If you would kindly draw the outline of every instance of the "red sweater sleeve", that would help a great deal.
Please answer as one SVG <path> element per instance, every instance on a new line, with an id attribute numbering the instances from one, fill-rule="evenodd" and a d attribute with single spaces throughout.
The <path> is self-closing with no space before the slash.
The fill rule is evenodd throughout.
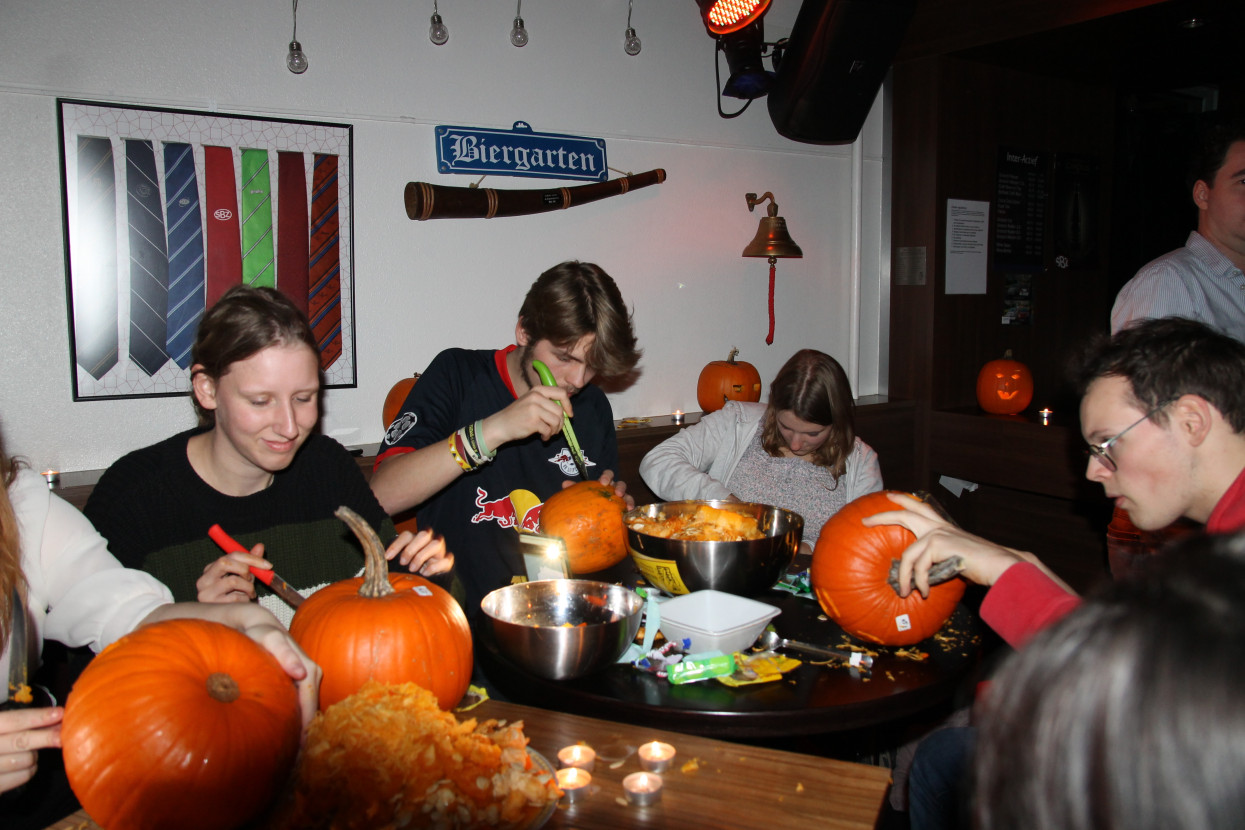
<path id="1" fill-rule="evenodd" d="M 1054 623 L 1077 607 L 1081 601 L 1077 595 L 1070 594 L 1033 564 L 1025 562 L 1014 565 L 1007 569 L 986 594 L 980 609 L 981 618 L 1011 646 L 1018 649 L 1032 636 L 1047 626 Z"/>

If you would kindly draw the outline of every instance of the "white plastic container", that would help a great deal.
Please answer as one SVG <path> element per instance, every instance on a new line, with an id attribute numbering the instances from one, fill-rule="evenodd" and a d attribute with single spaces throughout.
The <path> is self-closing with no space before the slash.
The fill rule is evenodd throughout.
<path id="1" fill-rule="evenodd" d="M 685 638 L 691 639 L 690 653 L 720 651 L 728 654 L 751 646 L 771 619 L 781 612 L 777 607 L 751 599 L 710 589 L 698 591 L 663 601 L 660 606 L 661 621 L 660 628 L 667 640 L 676 642 Z"/>

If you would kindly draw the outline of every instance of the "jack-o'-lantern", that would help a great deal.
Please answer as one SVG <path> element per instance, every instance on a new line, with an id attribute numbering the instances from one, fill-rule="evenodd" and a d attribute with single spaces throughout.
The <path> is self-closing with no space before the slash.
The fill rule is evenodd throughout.
<path id="1" fill-rule="evenodd" d="M 760 401 L 761 391 L 761 380 L 758 372 L 752 364 L 734 359 L 740 350 L 732 348 L 726 361 L 712 361 L 703 368 L 699 376 L 697 386 L 697 401 L 703 412 L 707 413 L 720 410 L 727 400 L 750 402 Z"/>
<path id="2" fill-rule="evenodd" d="M 1015 414 L 1023 411 L 1031 403 L 1033 395 L 1033 380 L 1030 371 L 1026 365 L 1012 358 L 1012 350 L 1007 350 L 1003 358 L 987 362 L 979 372 L 976 387 L 976 397 L 982 409 L 991 414 Z"/>

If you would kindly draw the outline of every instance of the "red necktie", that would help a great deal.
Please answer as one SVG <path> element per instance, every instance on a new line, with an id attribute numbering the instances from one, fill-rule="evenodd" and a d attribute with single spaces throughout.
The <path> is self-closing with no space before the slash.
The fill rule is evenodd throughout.
<path id="1" fill-rule="evenodd" d="M 278 152 L 277 286 L 280 290 L 291 299 L 304 315 L 308 314 L 309 233 L 306 172 L 302 152 Z"/>
<path id="2" fill-rule="evenodd" d="M 310 220 L 309 291 L 308 309 L 310 321 L 321 352 L 321 367 L 326 370 L 342 354 L 338 198 L 338 156 L 317 154 L 314 158 L 312 204 Z"/>
<path id="3" fill-rule="evenodd" d="M 231 147 L 205 146 L 205 204 L 207 251 L 207 282 L 206 305 L 210 308 L 228 288 L 241 282 L 242 266 L 240 228 L 238 217 L 237 189 L 234 176 L 233 152 Z"/>

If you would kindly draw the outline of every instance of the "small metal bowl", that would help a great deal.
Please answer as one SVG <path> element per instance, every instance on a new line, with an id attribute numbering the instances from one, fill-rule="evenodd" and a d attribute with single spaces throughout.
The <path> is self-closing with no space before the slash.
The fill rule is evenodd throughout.
<path id="1" fill-rule="evenodd" d="M 643 599 L 633 591 L 621 586 L 591 580 L 555 579 L 512 584 L 490 592 L 481 602 L 482 611 L 489 617 L 499 649 L 503 655 L 530 673 L 546 679 L 563 680 L 584 676 L 616 662 L 636 636 L 642 617 Z"/>
<path id="2" fill-rule="evenodd" d="M 750 597 L 760 595 L 772 587 L 793 560 L 801 542 L 804 522 L 802 516 L 790 510 L 763 504 L 712 500 L 657 503 L 638 507 L 624 515 L 630 552 L 638 568 L 649 582 L 669 593 L 678 595 L 708 589 Z M 673 518 L 691 513 L 704 504 L 754 517 L 764 537 L 757 540 L 722 542 L 668 539 L 639 532 L 630 527 L 633 519 Z"/>

